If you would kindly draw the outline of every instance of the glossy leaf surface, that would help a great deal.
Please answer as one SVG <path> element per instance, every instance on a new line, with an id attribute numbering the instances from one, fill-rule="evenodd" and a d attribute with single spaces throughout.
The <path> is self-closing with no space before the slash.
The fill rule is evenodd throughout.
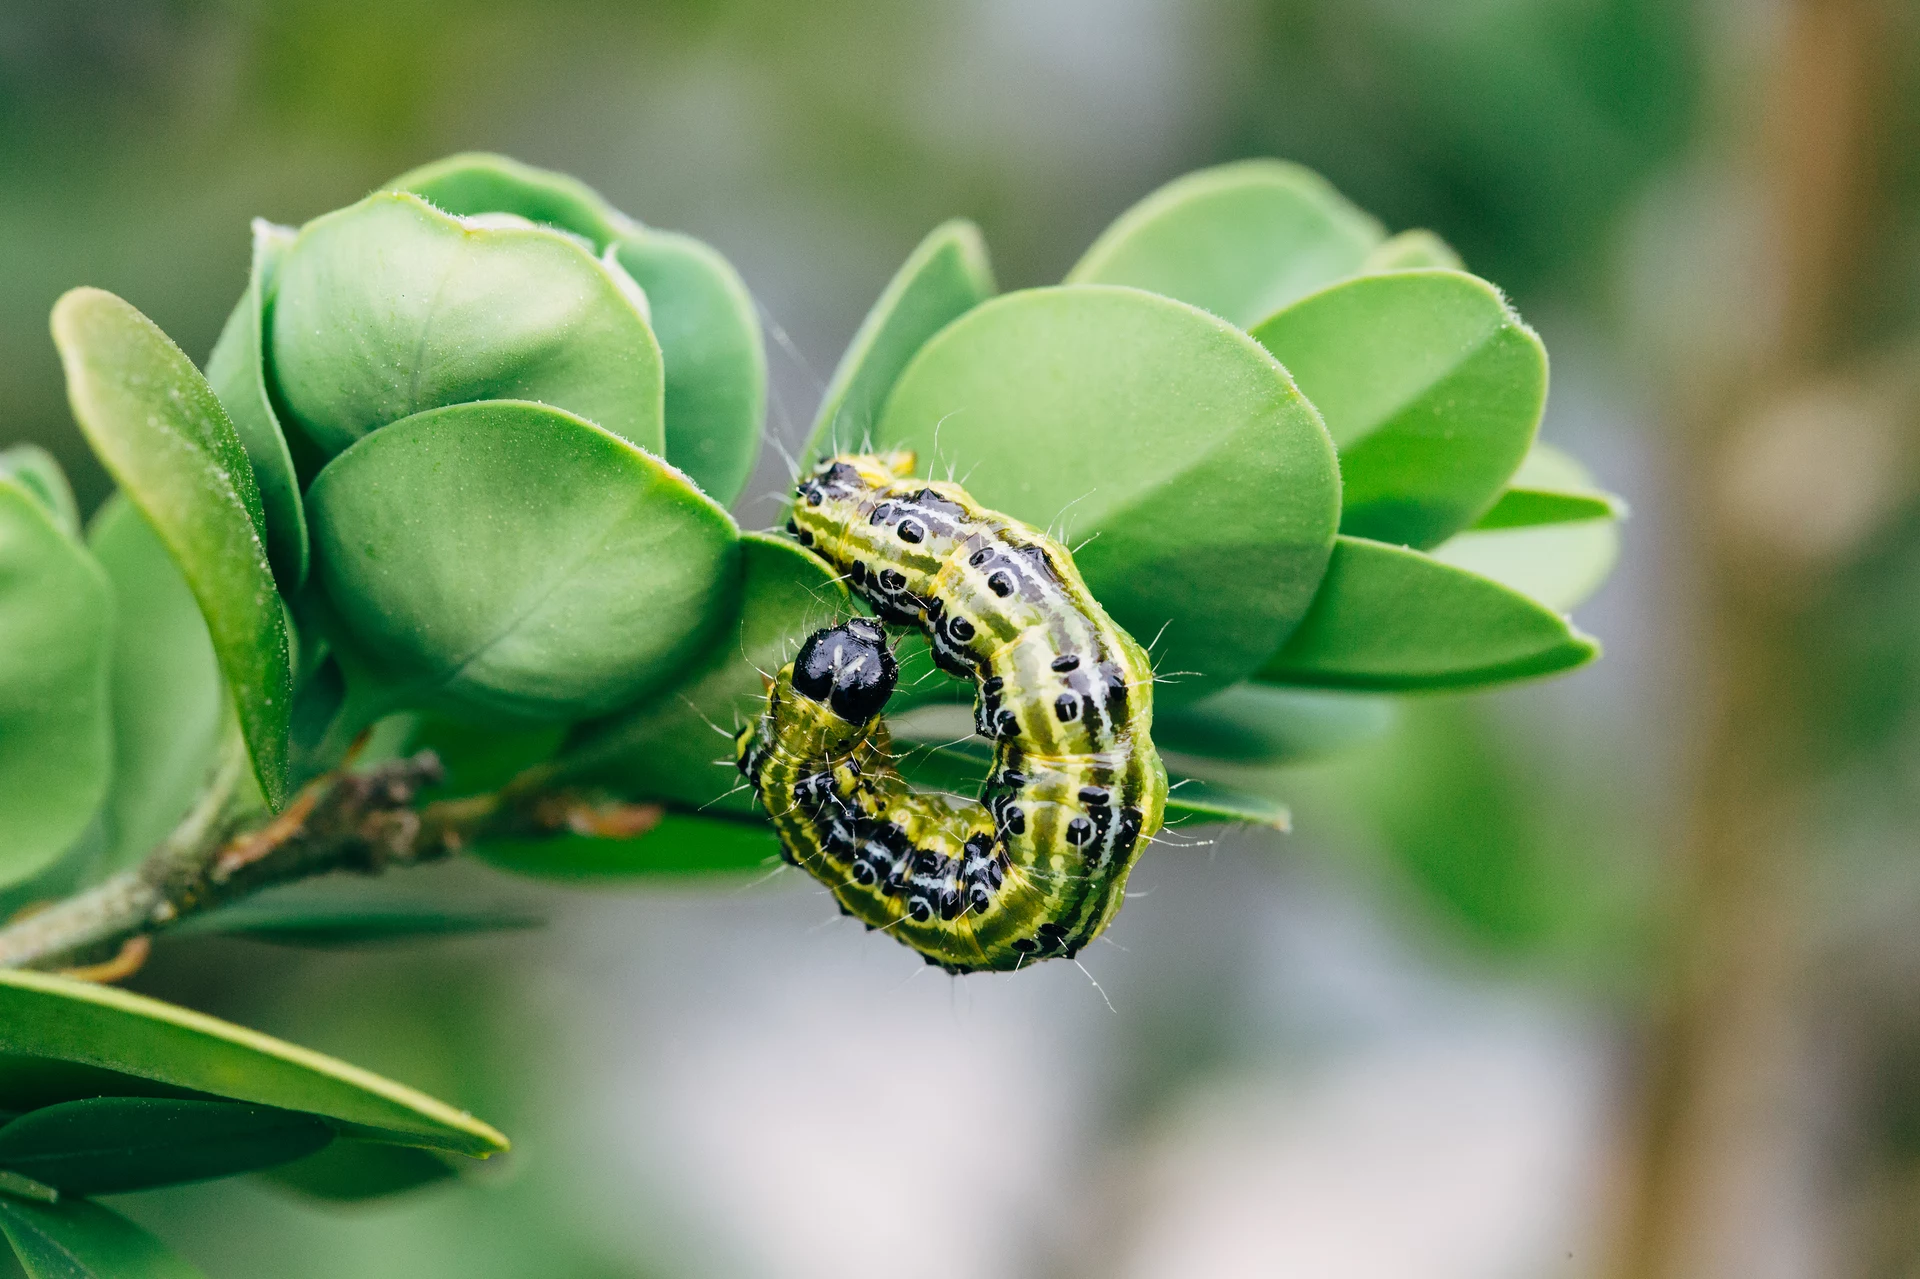
<path id="1" fill-rule="evenodd" d="M 1320 412 L 1340 452 L 1344 533 L 1423 548 L 1432 547 L 1471 523 L 1489 507 L 1528 452 L 1546 399 L 1547 369 L 1544 347 L 1490 285 L 1460 272 L 1432 270 L 1359 276 L 1302 299 L 1255 327 L 1251 334 L 1282 362 Z"/>
<path id="2" fill-rule="evenodd" d="M 1321 177 L 1298 165 L 1272 160 L 1250 160 L 1198 171 L 1170 182 L 1125 212 L 1102 234 L 1067 276 L 1067 283 L 1127 284 L 1191 303 L 1246 329 L 1295 299 L 1358 270 L 1384 234 L 1376 221 L 1344 198 Z"/>
<path id="3" fill-rule="evenodd" d="M 206 365 L 206 378 L 222 403 L 249 458 L 265 516 L 268 557 L 281 588 L 289 594 L 299 588 L 306 575 L 309 551 L 308 532 L 293 460 L 268 390 L 264 359 L 266 330 L 277 264 L 297 233 L 257 218 L 253 224 L 253 258 L 248 287 L 233 310 Z"/>
<path id="4" fill-rule="evenodd" d="M 118 1079 L 126 1077 L 125 1095 L 148 1095 L 157 1084 L 163 1093 L 180 1091 L 316 1114 L 361 1136 L 482 1157 L 506 1149 L 506 1139 L 492 1128 L 421 1093 L 348 1064 L 218 1019 L 127 992 L 33 972 L 0 971 L 0 1106 L 25 1108 L 99 1095 L 123 1095 Z"/>
<path id="5" fill-rule="evenodd" d="M 75 289 L 62 297 L 53 310 L 53 333 L 62 358 L 75 417 L 102 462 L 163 542 L 200 606 L 241 725 L 261 791 L 276 809 L 285 789 L 291 692 L 290 648 L 285 616 L 265 554 L 264 517 L 247 455 L 212 389 L 180 350 L 147 318 L 121 299 L 97 289 Z"/>
<path id="6" fill-rule="evenodd" d="M 1007 295 L 980 306 L 940 333 L 901 375 L 876 434 L 879 445 L 915 449 L 921 475 L 963 475 L 969 491 L 982 505 L 1062 534 L 1090 588 L 1116 621 L 1151 649 L 1157 671 L 1178 679 L 1157 688 L 1157 702 L 1191 701 L 1246 677 L 1271 655 L 1304 614 L 1326 562 L 1340 511 L 1340 484 L 1331 443 L 1314 410 L 1271 356 L 1237 329 L 1191 306 L 1131 289 L 1062 286 Z"/>
<path id="7" fill-rule="evenodd" d="M 110 682 L 113 728 L 113 770 L 106 808 L 108 847 L 103 869 L 111 872 L 134 864 L 159 844 L 187 812 L 215 762 L 225 718 L 221 676 L 211 638 L 193 594 L 164 546 L 137 508 L 118 495 L 104 506 L 89 529 L 89 543 L 110 584 L 117 621 L 114 631 Z"/>
<path id="8" fill-rule="evenodd" d="M 56 515 L 12 478 L 0 474 L 0 887 L 25 879 L 50 864 L 86 828 L 107 791 L 112 761 L 108 684 L 113 618 L 107 580 L 85 549 L 56 524 Z"/>
<path id="9" fill-rule="evenodd" d="M 584 236 L 602 253 L 612 246 L 620 263 L 645 293 L 664 365 L 664 456 L 722 504 L 731 503 L 744 485 L 758 454 L 765 405 L 766 369 L 759 325 L 752 298 L 726 258 L 693 237 L 640 226 L 576 179 L 492 154 L 466 153 L 423 166 L 393 180 L 388 189 L 412 191 L 446 212 L 461 215 L 507 212 Z"/>
<path id="10" fill-rule="evenodd" d="M 87 1196 L 128 1192 L 253 1172 L 313 1154 L 333 1140 L 333 1128 L 313 1115 L 236 1102 L 146 1098 L 100 1097 L 57 1104 L 31 1112 L 0 1130 L 0 1168 L 24 1175 L 68 1195 Z"/>
<path id="11" fill-rule="evenodd" d="M 13 1247 L 29 1279 L 206 1279 L 201 1271 L 184 1261 L 148 1232 L 109 1209 L 81 1199 L 64 1200 L 56 1204 L 41 1204 L 0 1197 L 0 1229 Z"/>
<path id="12" fill-rule="evenodd" d="M 766 403 L 766 365 L 760 327 L 751 296 L 731 265 L 717 252 L 694 237 L 649 229 L 632 233 L 616 247 L 617 259 L 650 298 L 652 324 L 664 358 L 665 456 L 719 503 L 730 504 L 744 487 L 758 458 Z"/>
<path id="13" fill-rule="evenodd" d="M 409 194 L 380 193 L 305 226 L 280 262 L 269 347 L 276 383 L 286 405 L 315 443 L 332 455 L 379 427 L 442 405 L 497 399 L 534 400 L 568 410 L 657 455 L 664 447 L 662 355 L 646 317 L 646 301 L 631 279 L 567 233 L 502 214 L 462 221 Z"/>
<path id="14" fill-rule="evenodd" d="M 360 696 L 384 710 L 417 706 L 500 719 L 560 720 L 601 713 L 657 690 L 699 653 L 734 605 L 739 537 L 729 517 L 678 472 L 591 423 L 542 405 L 502 401 L 460 405 L 424 413 L 376 432 L 334 460 L 309 489 L 318 579 L 340 626 L 341 658 Z"/>
<path id="15" fill-rule="evenodd" d="M 741 611 L 732 635 L 692 675 L 639 710 L 583 730 L 568 750 L 568 775 L 607 785 L 635 799 L 659 799 L 694 808 L 752 814 L 757 805 L 730 762 L 734 744 L 728 736 L 765 708 L 765 679 L 789 661 L 807 636 L 851 612 L 847 589 L 820 559 L 785 538 L 748 533 L 741 539 Z"/>
<path id="16" fill-rule="evenodd" d="M 1286 646 L 1260 671 L 1259 679 L 1273 683 L 1389 691 L 1486 685 L 1564 671 L 1597 657 L 1598 644 L 1573 629 L 1562 615 L 1489 579 L 1445 564 L 1419 552 L 1342 535 L 1309 616 Z"/>
<path id="17" fill-rule="evenodd" d="M 914 355 L 941 329 L 993 295 L 995 286 L 984 242 L 973 223 L 955 219 L 934 229 L 916 248 L 892 278 L 850 342 L 822 398 L 803 466 L 833 454 L 861 449 L 877 426 L 890 391 Z"/>

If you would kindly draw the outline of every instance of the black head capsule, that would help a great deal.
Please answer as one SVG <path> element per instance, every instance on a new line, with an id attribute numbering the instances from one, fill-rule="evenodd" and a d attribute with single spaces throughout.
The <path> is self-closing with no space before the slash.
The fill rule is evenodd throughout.
<path id="1" fill-rule="evenodd" d="M 870 618 L 856 618 L 836 627 L 816 632 L 802 646 L 793 666 L 793 685 L 797 693 L 828 706 L 848 723 L 865 724 L 881 712 L 894 690 L 898 676 L 898 666 L 879 625 Z"/>

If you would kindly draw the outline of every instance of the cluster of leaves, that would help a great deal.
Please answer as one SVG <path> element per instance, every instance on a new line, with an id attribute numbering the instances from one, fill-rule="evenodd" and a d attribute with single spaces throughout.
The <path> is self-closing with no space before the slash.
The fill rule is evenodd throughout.
<path id="1" fill-rule="evenodd" d="M 0 907 L 69 892 L 135 863 L 181 822 L 223 753 L 244 752 L 264 815 L 371 729 L 370 757 L 432 745 L 450 765 L 449 793 L 485 792 L 526 771 L 667 810 L 642 838 L 495 841 L 475 851 L 506 870 L 570 878 L 726 871 L 765 864 L 775 847 L 709 731 L 755 713 L 764 673 L 852 601 L 824 563 L 784 538 L 742 530 L 729 513 L 759 453 L 766 370 L 753 306 L 730 266 L 699 241 L 639 225 L 572 180 L 489 156 L 460 156 L 407 174 L 360 202 L 294 230 L 256 223 L 252 279 L 202 374 L 144 315 L 96 289 L 63 297 L 52 321 L 77 422 L 121 490 L 83 532 L 64 479 L 38 449 L 0 454 Z M 1157 732 L 1179 776 L 1174 817 L 1285 825 L 1285 809 L 1214 782 L 1226 764 L 1296 760 L 1340 748 L 1382 722 L 1373 694 L 1483 686 L 1572 668 L 1597 652 L 1562 614 L 1606 573 L 1618 507 L 1568 459 L 1533 440 L 1547 388 L 1545 351 L 1501 297 L 1427 231 L 1393 236 L 1304 169 L 1254 161 L 1176 180 L 1115 221 L 1061 285 L 997 295 L 980 235 L 966 222 L 940 226 L 913 252 L 862 325 L 825 394 L 803 462 L 852 447 L 912 448 L 926 473 L 955 474 L 984 504 L 1063 533 L 1102 604 L 1153 648 L 1162 675 Z M 0 1223 L 35 1273 L 37 1251 L 161 1247 L 77 1196 L 265 1167 L 339 1160 L 333 1194 L 374 1195 L 421 1181 L 415 1147 L 485 1155 L 498 1136 L 394 1084 L 180 1010 L 52 977 L 0 974 L 0 1121 Z M 312 940 L 393 933 L 379 912 L 286 916 L 258 906 L 208 924 Z M 912 761 L 929 781 L 962 785 L 978 754 L 928 747 Z M 922 660 L 906 704 L 966 697 Z M 134 1134 L 139 1152 L 83 1158 L 106 1130 Z M 427 911 L 398 926 L 443 931 L 459 921 Z"/>

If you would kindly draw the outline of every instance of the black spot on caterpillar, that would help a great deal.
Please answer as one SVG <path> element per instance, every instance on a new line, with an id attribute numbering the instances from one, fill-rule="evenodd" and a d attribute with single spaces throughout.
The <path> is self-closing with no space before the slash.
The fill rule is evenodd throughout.
<path id="1" fill-rule="evenodd" d="M 833 457 L 802 479 L 788 531 L 843 573 L 876 615 L 815 632 L 769 686 L 767 711 L 737 737 L 737 763 L 771 817 L 787 858 L 826 883 L 845 912 L 893 935 L 948 971 L 1005 970 L 1044 958 L 1073 956 L 1104 929 L 1121 904 L 1130 869 L 1162 823 L 1168 779 L 1151 739 L 1152 677 L 1146 654 L 1089 593 L 1065 547 L 1028 525 L 978 506 L 958 485 L 908 479 L 914 458 L 900 454 Z M 978 800 L 914 790 L 895 768 L 883 712 L 899 674 L 881 622 L 924 631 L 943 670 L 976 681 L 976 730 L 995 742 L 993 765 Z"/>

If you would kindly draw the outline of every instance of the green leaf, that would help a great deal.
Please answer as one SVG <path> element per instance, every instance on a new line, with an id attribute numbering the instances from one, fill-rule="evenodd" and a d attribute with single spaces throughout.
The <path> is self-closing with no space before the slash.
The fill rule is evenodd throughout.
<path id="1" fill-rule="evenodd" d="M 1341 535 L 1311 612 L 1285 647 L 1260 672 L 1258 678 L 1271 683 L 1392 691 L 1485 685 L 1554 673 L 1582 665 L 1599 655 L 1598 643 L 1574 630 L 1563 616 L 1504 586 L 1415 551 Z"/>
<path id="2" fill-rule="evenodd" d="M 31 1279 L 206 1279 L 201 1271 L 180 1258 L 149 1233 L 111 1210 L 84 1200 L 66 1200 L 50 1206 L 0 1197 L 0 1226 Z"/>
<path id="3" fill-rule="evenodd" d="M 976 308 L 930 341 L 899 379 L 876 433 L 878 446 L 915 449 L 922 474 L 957 473 L 981 504 L 1064 535 L 1090 588 L 1118 623 L 1151 648 L 1158 671 L 1172 679 L 1155 693 L 1165 703 L 1191 701 L 1247 677 L 1264 662 L 1304 615 L 1329 554 L 1340 510 L 1340 481 L 1332 446 L 1315 411 L 1269 354 L 1232 326 L 1189 305 L 1128 288 L 1055 287 L 1005 295 Z"/>
<path id="4" fill-rule="evenodd" d="M 940 330 L 993 295 L 995 287 L 985 245 L 975 224 L 956 219 L 938 226 L 919 244 L 889 282 L 849 344 L 823 396 L 802 466 L 838 452 L 859 450 L 876 427 L 890 391 L 916 353 Z"/>
<path id="5" fill-rule="evenodd" d="M 315 443 L 332 455 L 379 427 L 443 405 L 497 399 L 537 400 L 579 415 L 640 448 L 659 454 L 664 447 L 662 354 L 647 320 L 646 299 L 623 269 L 564 232 L 499 213 L 461 220 L 407 193 L 379 193 L 306 225 L 280 261 L 268 356 L 284 403 Z"/>
<path id="6" fill-rule="evenodd" d="M 680 684 L 643 707 L 607 722 L 582 728 L 560 765 L 568 777 L 606 785 L 633 799 L 659 799 L 709 811 L 753 814 L 758 806 L 731 764 L 733 745 L 728 735 L 764 709 L 766 678 L 787 663 L 807 636 L 850 613 L 848 591 L 824 561 L 785 538 L 750 533 L 742 537 L 740 618 L 730 641 L 714 645 L 712 658 Z"/>
<path id="7" fill-rule="evenodd" d="M 427 1185 L 445 1182 L 458 1175 L 445 1157 L 427 1150 L 340 1139 L 314 1154 L 263 1173 L 261 1178 L 273 1185 L 323 1203 L 357 1203 L 402 1194 Z"/>
<path id="8" fill-rule="evenodd" d="M 276 810 L 284 799 L 291 704 L 290 648 L 285 614 L 268 565 L 263 542 L 264 518 L 247 455 L 211 388 L 179 349 L 146 317 L 116 296 L 97 289 L 73 289 L 53 309 L 52 329 L 62 357 L 74 414 L 98 457 L 161 539 L 197 599 L 235 705 L 261 792 Z"/>
<path id="9" fill-rule="evenodd" d="M 721 503 L 730 503 L 745 485 L 759 450 L 766 389 L 766 368 L 758 321 L 750 294 L 725 258 L 693 237 L 641 227 L 576 179 L 492 154 L 467 152 L 415 169 L 387 184 L 389 189 L 411 191 L 447 212 L 461 216 L 505 211 L 586 237 L 602 253 L 613 245 L 619 262 L 646 293 L 664 364 L 664 456 Z"/>
<path id="10" fill-rule="evenodd" d="M 766 399 L 766 364 L 759 323 L 750 293 L 726 259 L 701 241 L 682 234 L 649 230 L 633 232 L 616 247 L 617 259 L 650 298 L 653 326 L 663 356 L 665 385 L 665 457 L 721 504 L 731 503 L 744 488 L 759 454 Z"/>
<path id="11" fill-rule="evenodd" d="M 1464 265 L 1458 254 L 1441 237 L 1429 230 L 1411 229 L 1392 236 L 1375 247 L 1368 255 L 1358 270 L 1363 274 L 1369 274 L 1428 268 L 1464 270 Z"/>
<path id="12" fill-rule="evenodd" d="M 1620 537 L 1616 522 L 1626 516 L 1626 503 L 1596 487 L 1581 463 L 1559 450 L 1537 442 L 1496 504 L 1471 528 L 1431 552 L 1437 560 L 1496 580 L 1557 610 L 1570 610 L 1590 596 L 1606 579 L 1618 557 Z"/>
<path id="13" fill-rule="evenodd" d="M 249 286 L 230 315 L 205 368 L 207 379 L 224 407 L 249 458 L 265 516 L 267 554 L 281 589 L 290 594 L 302 585 L 308 568 L 308 531 L 292 457 L 267 388 L 264 349 L 276 267 L 297 233 L 257 218 L 253 223 L 253 255 Z"/>
<path id="14" fill-rule="evenodd" d="M 501 401 L 459 405 L 420 414 L 370 435 L 331 462 L 308 490 L 315 537 L 316 577 L 336 618 L 338 655 L 365 709 L 434 708 L 461 716 L 552 721 L 606 712 L 658 690 L 701 653 L 736 603 L 738 534 L 727 514 L 668 466 L 591 423 L 545 405 Z"/>
<path id="15" fill-rule="evenodd" d="M 1546 396 L 1547 368 L 1545 349 L 1491 285 L 1457 271 L 1425 270 L 1356 277 L 1303 299 L 1254 327 L 1251 334 L 1278 357 L 1321 413 L 1339 450 L 1343 490 L 1342 533 L 1427 548 L 1466 528 L 1491 505 L 1531 445 Z"/>
<path id="16" fill-rule="evenodd" d="M 588 239 L 600 252 L 638 227 L 587 185 L 565 174 L 537 168 L 499 154 L 470 152 L 456 154 L 409 171 L 385 184 L 382 190 L 412 192 L 447 213 L 460 215 L 508 211 L 535 222 L 551 225 Z"/>
<path id="17" fill-rule="evenodd" d="M 1182 826 L 1218 823 L 1260 826 L 1284 832 L 1291 830 L 1291 814 L 1287 806 L 1268 797 L 1241 790 L 1229 785 L 1197 777 L 1180 777 L 1175 779 L 1166 804 L 1167 825 L 1176 829 Z"/>
<path id="18" fill-rule="evenodd" d="M 70 537 L 78 538 L 80 531 L 79 512 L 70 484 L 56 459 L 44 449 L 35 444 L 20 444 L 0 451 L 0 479 L 10 480 L 38 501 L 61 531 Z"/>
<path id="19" fill-rule="evenodd" d="M 1455 537 L 1430 553 L 1436 561 L 1486 577 L 1532 598 L 1551 609 L 1566 612 L 1586 600 L 1608 577 L 1619 555 L 1619 527 L 1610 520 L 1585 519 L 1581 521 L 1468 531 Z"/>
<path id="20" fill-rule="evenodd" d="M 0 474 L 0 887 L 25 879 L 52 863 L 85 829 L 105 795 L 110 778 L 112 741 L 108 694 L 112 607 L 107 581 L 89 554 L 57 525 L 56 516 L 16 480 Z"/>
<path id="21" fill-rule="evenodd" d="M 0 1196 L 10 1196 L 45 1203 L 59 1203 L 61 1191 L 16 1173 L 0 1169 Z"/>
<path id="22" fill-rule="evenodd" d="M 1475 531 L 1626 517 L 1625 501 L 1596 487 L 1589 473 L 1577 460 L 1557 449 L 1537 441 L 1493 507 L 1473 525 Z"/>
<path id="23" fill-rule="evenodd" d="M 30 1177 L 67 1195 L 90 1197 L 221 1178 L 264 1169 L 315 1153 L 334 1138 L 333 1128 L 314 1115 L 236 1102 L 116 1097 L 100 1097 L 57 1104 L 33 1111 L 0 1131 L 0 1168 Z"/>
<path id="24" fill-rule="evenodd" d="M 102 869 L 109 872 L 129 867 L 154 849 L 187 813 L 216 760 L 226 719 L 222 679 L 209 631 L 192 592 L 165 547 L 141 513 L 122 496 L 115 496 L 102 508 L 89 529 L 89 543 L 110 584 L 117 624 L 114 630 L 110 684 L 113 727 L 113 773 L 106 806 L 108 845 Z"/>
<path id="25" fill-rule="evenodd" d="M 507 1140 L 492 1128 L 425 1095 L 361 1069 L 231 1023 L 124 991 L 34 972 L 0 971 L 0 1106 L 25 1109 L 90 1096 L 194 1093 L 317 1114 L 357 1136 L 481 1157 L 507 1149 Z"/>
<path id="26" fill-rule="evenodd" d="M 195 935 L 235 936 L 284 946 L 320 949 L 349 949 L 484 932 L 538 928 L 546 921 L 524 912 L 460 909 L 432 905 L 360 900 L 318 901 L 296 897 L 281 901 L 257 899 L 200 915 L 170 931 L 170 936 Z"/>
<path id="27" fill-rule="evenodd" d="M 1383 699 L 1340 692 L 1278 688 L 1242 683 L 1197 703 L 1156 713 L 1152 735 L 1162 751 L 1214 758 L 1276 765 L 1307 762 L 1342 753 L 1385 732 L 1393 722 L 1393 707 Z"/>
<path id="28" fill-rule="evenodd" d="M 575 883 L 623 880 L 639 877 L 680 877 L 761 872 L 778 863 L 780 847 L 771 827 L 761 821 L 734 820 L 689 813 L 665 812 L 654 829 L 631 839 L 602 839 L 570 834 L 541 839 L 487 841 L 472 850 L 475 856 L 501 870 L 536 878 Z"/>
<path id="29" fill-rule="evenodd" d="M 1105 231 L 1069 273 L 1066 282 L 1131 285 L 1191 303 L 1245 329 L 1291 301 L 1358 270 L 1384 233 L 1376 221 L 1346 200 L 1325 180 L 1301 166 L 1273 160 L 1250 160 L 1203 170 L 1173 180 L 1128 210 Z"/>

